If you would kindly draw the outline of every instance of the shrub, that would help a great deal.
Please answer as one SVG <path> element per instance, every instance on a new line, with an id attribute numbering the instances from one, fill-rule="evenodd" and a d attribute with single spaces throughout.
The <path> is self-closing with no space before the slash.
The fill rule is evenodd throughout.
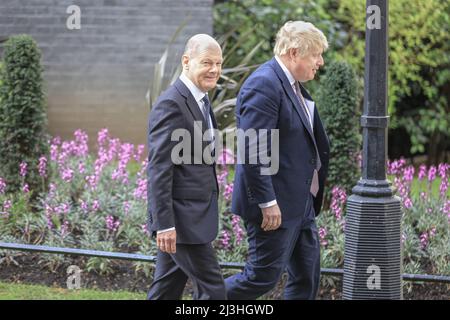
<path id="1" fill-rule="evenodd" d="M 329 65 L 318 93 L 317 104 L 329 138 L 331 147 L 330 152 L 330 159 L 327 186 L 340 186 L 349 192 L 356 183 L 359 176 L 359 170 L 358 157 L 360 149 L 361 139 L 358 121 L 359 117 L 358 104 L 358 88 L 355 75 L 350 65 L 344 62 L 334 62 Z M 326 199 L 330 200 L 331 188 L 326 189 L 327 194 Z"/>
<path id="2" fill-rule="evenodd" d="M 0 102 L 0 176 L 6 180 L 9 192 L 18 191 L 21 185 L 38 193 L 42 185 L 38 172 L 38 162 L 40 157 L 48 153 L 46 129 L 46 117 L 42 87 L 42 68 L 40 62 L 41 55 L 34 40 L 29 35 L 19 35 L 10 38 L 5 44 L 3 64 L 1 69 Z M 19 166 L 23 162 L 21 175 L 19 171 Z"/>

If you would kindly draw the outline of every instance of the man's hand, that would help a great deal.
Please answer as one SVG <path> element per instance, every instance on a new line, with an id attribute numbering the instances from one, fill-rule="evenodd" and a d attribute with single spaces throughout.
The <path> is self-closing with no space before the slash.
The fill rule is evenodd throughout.
<path id="1" fill-rule="evenodd" d="M 281 212 L 279 207 L 276 203 L 275 205 L 265 208 L 261 209 L 263 215 L 263 219 L 261 227 L 264 231 L 269 231 L 278 229 L 281 224 Z"/>
<path id="2" fill-rule="evenodd" d="M 158 248 L 163 252 L 170 253 L 176 253 L 176 230 L 169 230 L 171 231 L 167 231 L 158 233 L 156 239 Z"/>

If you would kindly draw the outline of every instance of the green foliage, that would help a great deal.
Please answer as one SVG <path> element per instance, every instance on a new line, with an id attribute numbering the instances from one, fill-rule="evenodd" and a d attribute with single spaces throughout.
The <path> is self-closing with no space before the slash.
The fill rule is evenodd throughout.
<path id="1" fill-rule="evenodd" d="M 89 289 L 71 290 L 55 287 L 50 287 L 38 285 L 7 283 L 0 283 L 0 300 L 145 300 L 147 294 L 143 293 L 137 293 L 125 291 L 105 291 Z"/>
<path id="2" fill-rule="evenodd" d="M 359 130 L 358 90 L 356 78 L 353 70 L 350 65 L 344 62 L 332 62 L 327 69 L 325 77 L 322 80 L 317 99 L 317 104 L 329 138 L 331 147 L 330 152 L 330 158 L 328 178 L 328 186 L 342 186 L 348 193 L 355 184 L 359 176 L 359 171 L 358 156 L 361 146 L 361 136 Z M 331 188 L 327 188 L 327 192 L 331 192 Z"/>
<path id="3" fill-rule="evenodd" d="M 44 105 L 44 95 L 42 89 L 42 68 L 40 62 L 41 54 L 34 40 L 29 35 L 19 35 L 10 38 L 5 44 L 3 63 L 0 76 L 2 80 L 0 88 L 0 176 L 7 180 L 8 191 L 14 192 L 20 189 L 22 183 L 27 183 L 32 191 L 39 192 L 43 186 L 38 173 L 38 163 L 40 156 L 48 154 L 48 148 L 46 130 L 46 113 Z M 28 174 L 23 182 L 19 175 L 19 164 L 23 161 L 28 164 Z"/>
<path id="4" fill-rule="evenodd" d="M 450 80 L 450 57 L 448 53 L 450 48 L 450 2 L 434 0 L 426 1 L 416 0 L 399 0 L 390 2 L 389 9 L 389 78 L 388 82 L 389 96 L 389 113 L 391 117 L 391 128 L 400 127 L 406 129 L 411 139 L 411 153 L 424 152 L 426 143 L 435 144 L 443 143 L 443 149 L 448 148 L 450 139 L 448 131 L 449 121 L 449 102 L 448 87 Z M 341 0 L 335 17 L 348 32 L 348 36 L 338 54 L 339 58 L 349 62 L 357 71 L 358 75 L 362 76 L 364 71 L 365 41 L 364 37 L 365 27 L 365 0 Z"/>

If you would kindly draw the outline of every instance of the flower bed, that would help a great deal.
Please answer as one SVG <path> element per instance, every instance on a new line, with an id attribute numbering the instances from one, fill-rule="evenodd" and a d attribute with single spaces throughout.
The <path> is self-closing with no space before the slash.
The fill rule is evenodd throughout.
<path id="1" fill-rule="evenodd" d="M 0 177 L 0 241 L 38 244 L 51 246 L 72 247 L 96 250 L 131 252 L 154 255 L 156 251 L 154 240 L 150 238 L 147 229 L 147 207 L 146 160 L 142 161 L 144 145 L 135 146 L 111 137 L 105 128 L 98 133 L 97 141 L 98 145 L 96 153 L 88 152 L 88 135 L 77 129 L 73 140 L 65 142 L 56 137 L 51 141 L 50 158 L 40 157 L 39 170 L 43 185 L 48 186 L 43 194 L 38 195 L 38 204 L 30 202 L 31 192 L 24 182 L 21 194 L 5 194 L 5 182 Z M 429 273 L 450 275 L 450 204 L 448 190 L 448 174 L 450 166 L 446 164 L 428 168 L 422 165 L 417 171 L 401 159 L 388 163 L 388 174 L 402 200 L 403 208 L 403 230 L 402 239 L 405 273 Z M 218 180 L 221 189 L 219 203 L 221 215 L 219 235 L 214 244 L 221 262 L 241 262 L 245 260 L 247 249 L 245 230 L 239 217 L 229 212 L 232 190 L 234 155 L 226 149 L 218 161 Z M 346 192 L 337 186 L 332 188 L 332 200 L 329 209 L 323 211 L 317 220 L 322 249 L 321 254 L 322 267 L 342 268 L 344 257 L 345 217 Z M 98 258 L 89 258 L 83 267 L 104 274 L 111 273 L 114 261 Z M 42 254 L 39 262 L 54 270 L 64 262 L 70 261 L 70 257 L 60 255 Z M 136 271 L 143 270 L 148 276 L 151 270 L 148 263 L 137 262 L 133 264 Z M 27 163 L 20 163 L 17 169 L 23 179 L 27 176 Z M 12 255 L 10 251 L 1 251 L 5 255 Z"/>

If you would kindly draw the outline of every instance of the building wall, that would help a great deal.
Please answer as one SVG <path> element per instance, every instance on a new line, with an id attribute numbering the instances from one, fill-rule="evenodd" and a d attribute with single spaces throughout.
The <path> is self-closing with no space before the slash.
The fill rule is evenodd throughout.
<path id="1" fill-rule="evenodd" d="M 30 34 L 37 42 L 42 52 L 50 134 L 70 138 L 76 129 L 81 128 L 89 133 L 91 146 L 95 145 L 96 134 L 100 128 L 108 128 L 112 135 L 126 141 L 138 144 L 145 144 L 148 112 L 145 96 L 153 75 L 153 66 L 159 59 L 175 31 L 187 16 L 192 16 L 172 47 L 174 54 L 170 56 L 169 70 L 179 61 L 186 40 L 192 35 L 198 33 L 212 34 L 212 0 L 79 0 L 75 1 L 61 0 L 0 0 L 0 37 L 23 33 Z M 81 30 L 69 30 L 65 24 L 71 13 L 66 13 L 67 8 L 74 4 L 81 8 Z"/>

